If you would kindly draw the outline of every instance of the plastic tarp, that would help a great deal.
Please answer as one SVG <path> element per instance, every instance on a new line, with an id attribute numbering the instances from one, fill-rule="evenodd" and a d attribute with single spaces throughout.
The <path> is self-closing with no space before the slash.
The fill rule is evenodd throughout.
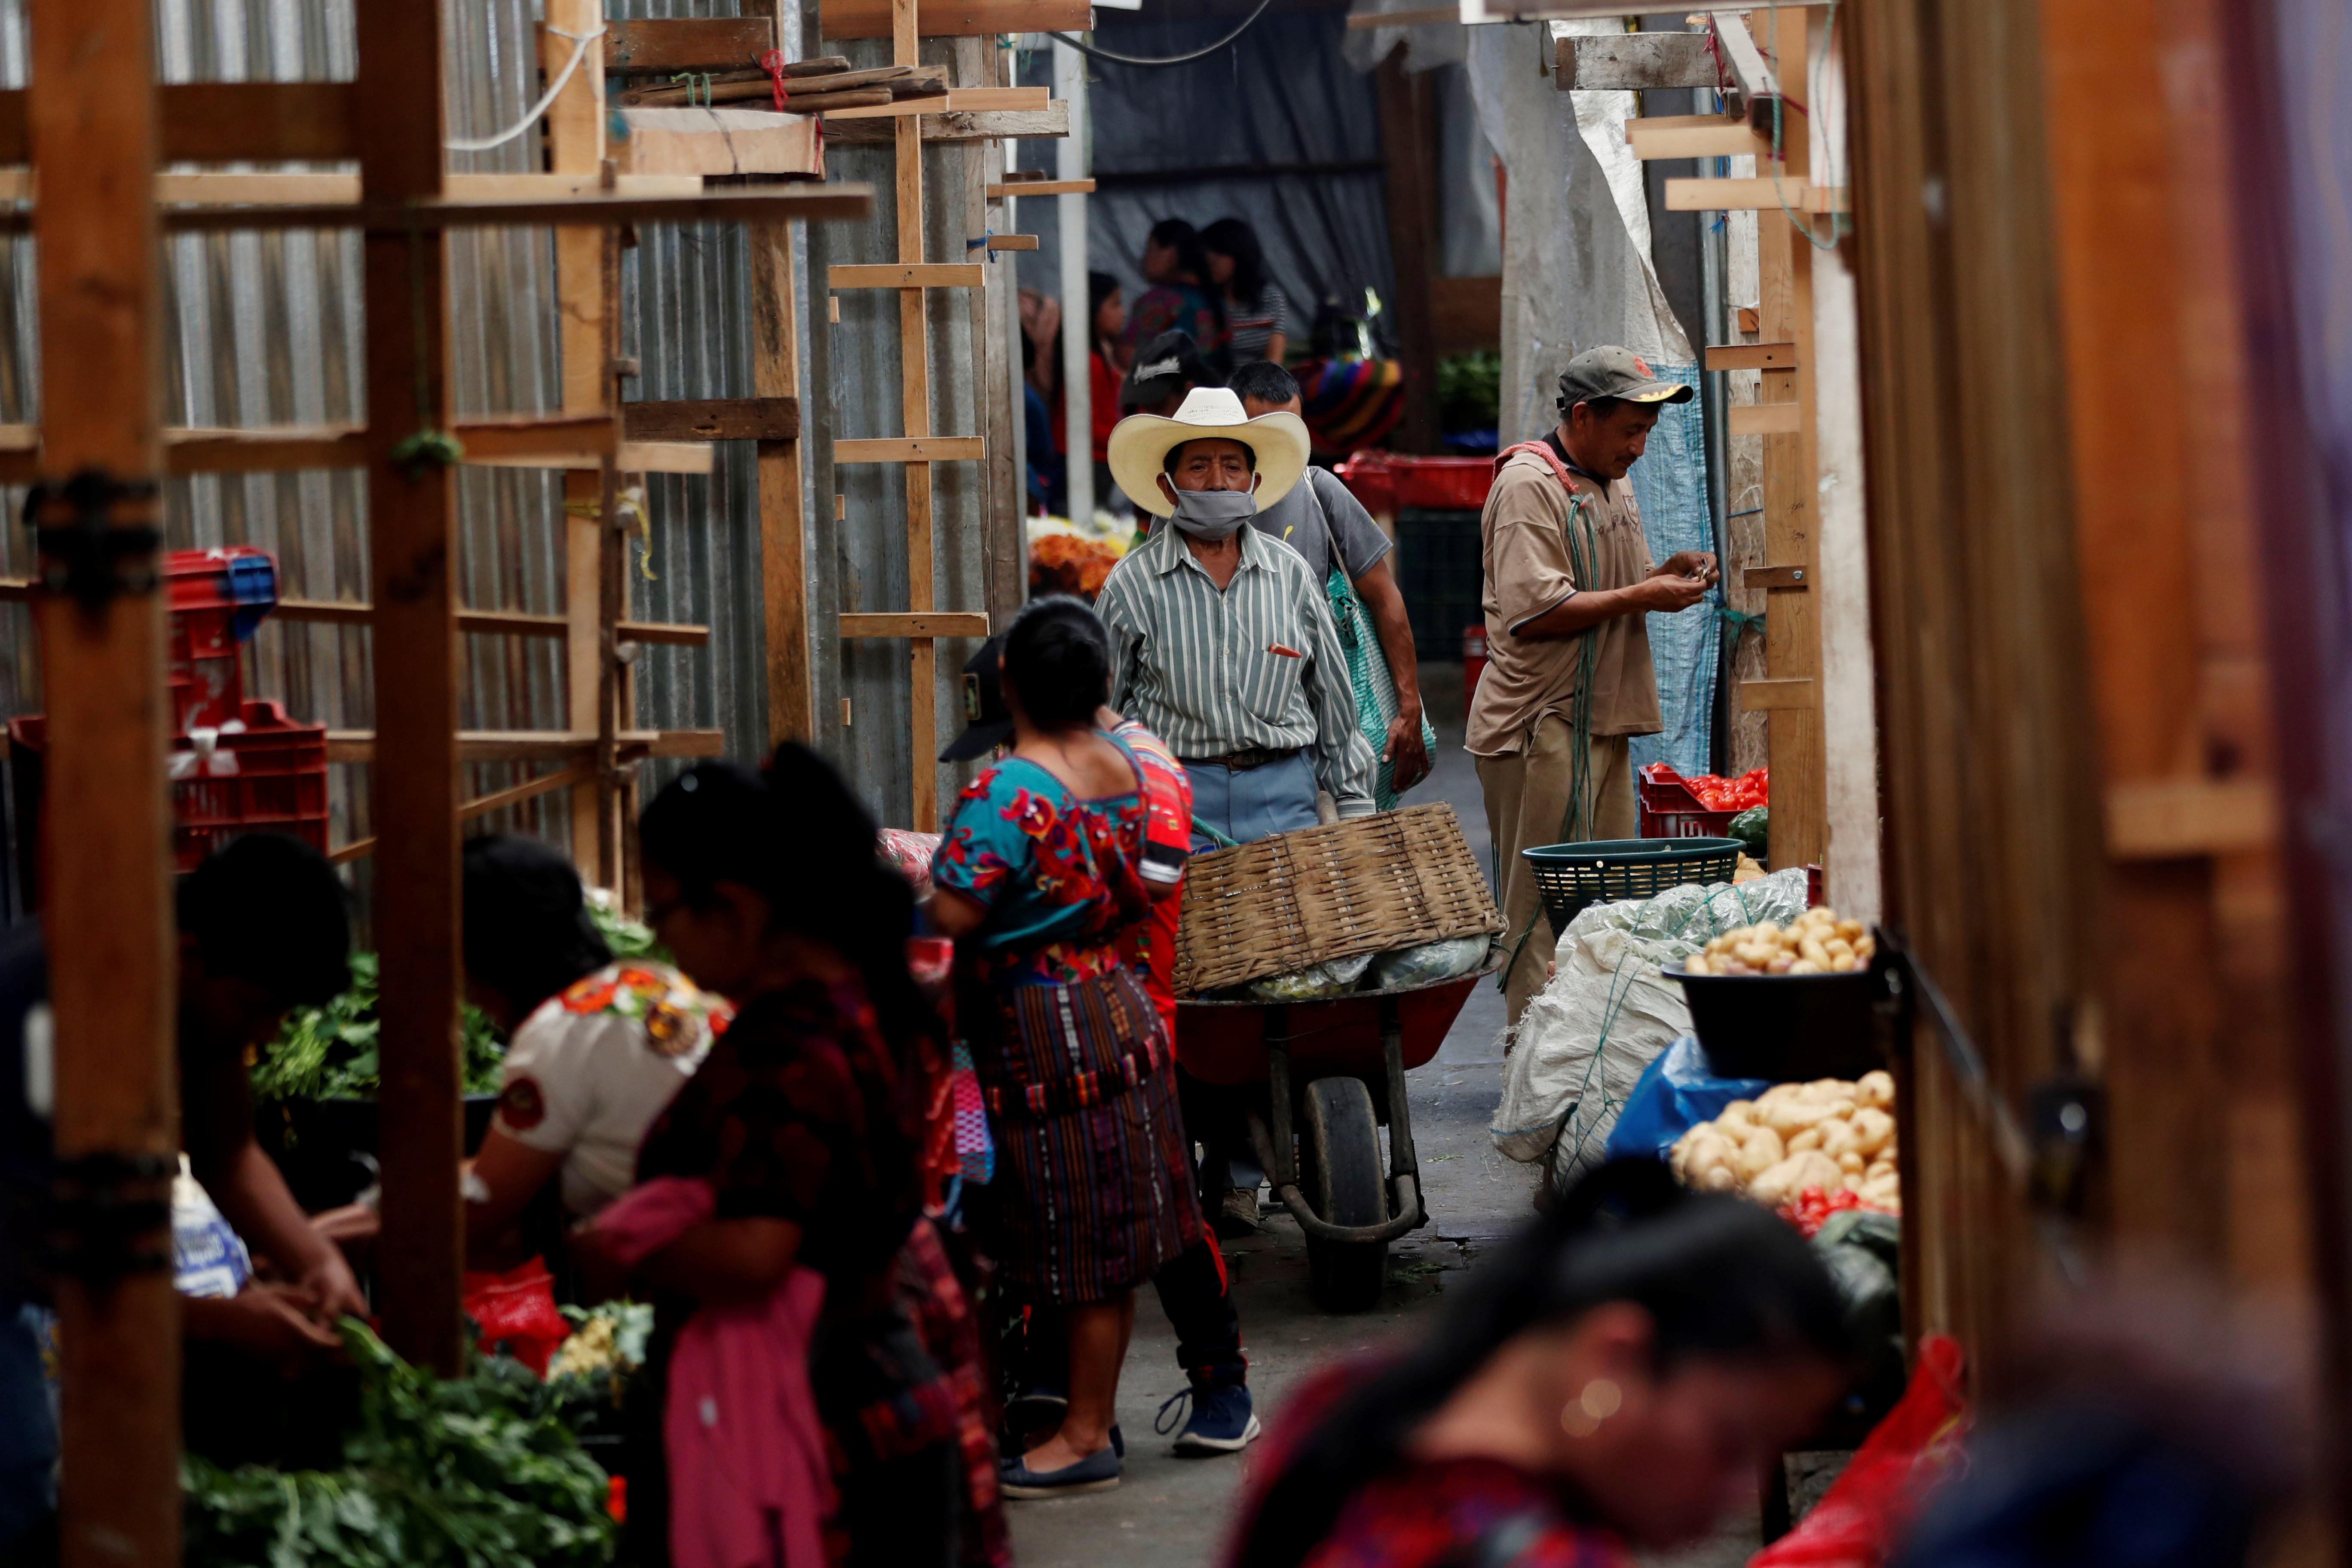
<path id="1" fill-rule="evenodd" d="M 1599 1164 L 1619 1112 L 1648 1065 L 1675 1040 L 1692 1032 L 1682 988 L 1661 972 L 1726 931 L 1765 921 L 1787 922 L 1807 907 L 1807 874 L 1794 868 L 1740 884 L 1684 885 L 1643 900 L 1591 905 L 1577 915 L 1557 947 L 1555 975 L 1520 1017 L 1507 1057 L 1505 1086 L 1490 1132 L 1499 1151 L 1522 1163 L 1542 1160 L 1559 1143 L 1555 1170 L 1560 1177 Z"/>

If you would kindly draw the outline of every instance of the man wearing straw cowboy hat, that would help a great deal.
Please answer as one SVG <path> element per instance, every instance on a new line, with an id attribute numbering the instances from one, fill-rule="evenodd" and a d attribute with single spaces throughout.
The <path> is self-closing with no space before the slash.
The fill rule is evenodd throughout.
<path id="1" fill-rule="evenodd" d="M 1168 520 L 1111 571 L 1096 605 L 1113 643 L 1112 705 L 1160 735 L 1181 761 L 1192 783 L 1196 848 L 1249 841 L 1318 824 L 1317 788 L 1328 792 L 1341 819 L 1371 815 L 1375 760 L 1360 727 L 1347 663 L 1322 589 L 1297 553 L 1242 525 L 1299 482 L 1309 458 L 1306 426 L 1286 411 L 1249 418 L 1234 392 L 1205 387 L 1193 389 L 1173 416 L 1137 414 L 1120 421 L 1108 437 L 1108 462 L 1122 491 L 1155 516 Z"/>
<path id="2" fill-rule="evenodd" d="M 1599 346 L 1574 356 L 1559 379 L 1559 426 L 1543 438 L 1502 452 L 1483 514 L 1484 608 L 1490 658 L 1471 701 L 1465 735 L 1485 794 L 1511 961 L 1505 981 L 1508 1021 L 1515 1026 L 1531 996 L 1543 988 L 1555 942 L 1521 851 L 1552 843 L 1632 838 L 1638 829 L 1629 740 L 1663 728 L 1646 629 L 1647 614 L 1678 612 L 1700 602 L 1717 575 L 1712 554 L 1685 551 L 1654 567 L 1627 476 L 1666 403 L 1689 401 L 1691 386 L 1657 378 L 1641 357 L 1620 346 Z"/>

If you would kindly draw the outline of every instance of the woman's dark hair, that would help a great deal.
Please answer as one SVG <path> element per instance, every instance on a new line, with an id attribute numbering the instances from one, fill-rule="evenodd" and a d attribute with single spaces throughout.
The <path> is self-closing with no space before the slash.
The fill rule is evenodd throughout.
<path id="1" fill-rule="evenodd" d="M 1222 329 L 1229 321 L 1223 290 L 1213 281 L 1208 248 L 1199 232 L 1187 221 L 1170 217 L 1155 224 L 1148 235 L 1150 243 L 1173 248 L 1177 253 L 1179 268 L 1192 274 L 1199 289 L 1210 306 Z"/>
<path id="2" fill-rule="evenodd" d="M 1088 300 L 1086 332 L 1091 349 L 1102 354 L 1116 367 L 1116 355 L 1109 351 L 1116 346 L 1101 337 L 1096 325 L 1102 305 L 1122 287 L 1116 276 L 1104 271 L 1088 271 Z"/>
<path id="3" fill-rule="evenodd" d="M 1229 258 L 1235 267 L 1226 290 L 1234 300 L 1252 309 L 1257 306 L 1267 282 L 1263 249 L 1252 226 L 1238 217 L 1229 216 L 1214 222 L 1201 233 L 1205 250 Z"/>
<path id="4" fill-rule="evenodd" d="M 1843 1364 L 1852 1349 L 1836 1289 L 1809 1245 L 1786 1222 L 1741 1198 L 1684 1192 L 1658 1160 L 1623 1160 L 1599 1168 L 1448 1297 L 1444 1310 L 1412 1350 L 1342 1396 L 1301 1443 L 1245 1524 L 1239 1568 L 1294 1568 L 1324 1539 L 1348 1499 L 1398 1461 L 1411 1435 L 1512 1338 L 1527 1329 L 1573 1319 L 1612 1301 L 1639 1305 L 1653 1321 L 1655 1363 L 1662 1372 L 1698 1356 L 1769 1363 L 1811 1355 Z"/>
<path id="5" fill-rule="evenodd" d="M 203 965 L 213 973 L 246 980 L 287 1006 L 322 1005 L 350 987 L 348 895 L 332 867 L 314 846 L 287 836 L 259 833 L 242 836 L 212 851 L 175 889 L 176 929 L 193 939 Z"/>
<path id="6" fill-rule="evenodd" d="M 462 851 L 464 959 L 468 977 L 505 996 L 519 1016 L 613 961 L 612 952 L 590 915 L 579 875 L 566 857 L 538 840 L 499 834 L 468 840 Z"/>
<path id="7" fill-rule="evenodd" d="M 906 942 L 915 925 L 912 888 L 880 859 L 876 824 L 828 763 L 803 746 L 790 742 L 779 745 L 763 773 L 730 762 L 702 763 L 682 773 L 655 797 L 639 818 L 642 857 L 675 879 L 688 904 L 705 904 L 722 882 L 748 887 L 769 900 L 771 927 L 831 946 L 856 969 L 893 1058 L 904 1063 L 919 1040 L 939 1036 L 939 1016 L 917 988 L 907 965 Z"/>
<path id="8" fill-rule="evenodd" d="M 1091 723 L 1096 711 L 1108 701 L 1110 662 L 1107 633 L 1094 611 L 1081 600 L 1066 595 L 1049 595 L 1029 602 L 1016 616 L 1006 638 L 1003 673 L 1017 694 L 1021 709 L 1033 723 L 1048 730 Z"/>

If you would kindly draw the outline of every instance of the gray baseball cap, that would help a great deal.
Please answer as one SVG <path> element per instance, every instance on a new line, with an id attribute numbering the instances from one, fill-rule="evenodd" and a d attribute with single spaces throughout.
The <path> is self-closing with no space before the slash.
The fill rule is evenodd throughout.
<path id="1" fill-rule="evenodd" d="M 1643 359 L 1622 346 L 1602 345 L 1580 353 L 1571 360 L 1559 379 L 1559 406 L 1563 416 L 1577 404 L 1607 397 L 1648 404 L 1688 402 L 1695 395 L 1695 389 L 1687 384 L 1659 379 Z"/>

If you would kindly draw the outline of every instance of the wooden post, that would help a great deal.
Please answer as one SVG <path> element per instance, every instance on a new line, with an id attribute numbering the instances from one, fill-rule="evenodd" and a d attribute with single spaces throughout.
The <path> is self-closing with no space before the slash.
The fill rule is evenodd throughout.
<path id="1" fill-rule="evenodd" d="M 1802 577 L 1767 591 L 1766 661 L 1770 680 L 1805 680 L 1800 705 L 1772 707 L 1767 719 L 1771 791 L 1769 863 L 1776 869 L 1822 863 L 1827 826 L 1826 773 L 1822 718 L 1820 625 L 1812 586 L 1818 577 L 1815 478 L 1818 425 L 1813 380 L 1812 245 L 1795 224 L 1830 220 L 1769 209 L 1759 212 L 1760 339 L 1796 343 L 1796 366 L 1762 373 L 1761 404 L 1795 403 L 1800 425 L 1796 433 L 1764 437 L 1765 538 L 1768 568 L 1799 568 Z M 1807 11 L 1794 6 L 1779 17 L 1775 67 L 1786 108 L 1781 173 L 1794 184 L 1810 174 L 1809 121 L 1802 111 L 1807 89 Z"/>
<path id="2" fill-rule="evenodd" d="M 563 474 L 564 505 L 567 727 L 592 731 L 604 689 L 602 615 L 608 521 L 588 513 L 601 507 L 605 488 L 599 469 L 572 469 Z M 612 353 L 614 298 L 605 292 L 604 231 L 585 227 L 555 229 L 562 413 L 585 415 L 607 408 L 612 384 L 607 363 Z M 551 105 L 547 119 L 548 161 L 551 173 L 594 174 L 605 158 L 605 87 L 601 41 Z M 607 880 L 614 874 L 605 867 L 614 795 L 603 767 L 571 789 L 572 857 L 583 871 Z M 602 0 L 548 0 L 541 37 L 541 66 L 551 81 L 570 58 L 577 38 L 604 25 Z"/>
<path id="3" fill-rule="evenodd" d="M 1375 72 L 1386 174 L 1387 214 L 1393 264 L 1394 307 L 1402 377 L 1403 411 L 1394 432 L 1395 446 L 1407 452 L 1435 453 L 1441 447 L 1436 387 L 1436 353 L 1432 282 L 1436 271 L 1435 135 L 1432 84 L 1427 72 L 1407 73 L 1402 65 L 1405 47 L 1400 43 Z"/>
<path id="4" fill-rule="evenodd" d="M 448 429 L 446 240 L 434 229 L 374 228 L 364 235 L 370 537 L 374 600 L 373 655 L 377 734 L 372 804 L 380 847 L 374 920 L 381 959 L 383 1231 L 378 1305 L 387 1342 L 406 1358 L 446 1374 L 460 1367 L 462 1218 L 457 1171 L 462 1152 L 457 1005 L 460 960 L 454 469 L 436 460 L 400 461 L 394 450 L 414 435 Z M 442 27 L 436 5 L 362 5 L 357 8 L 359 70 L 354 89 L 364 198 L 379 205 L 434 200 L 443 192 Z"/>
<path id="5" fill-rule="evenodd" d="M 936 644 L 926 637 L 910 644 L 910 679 L 912 824 L 917 832 L 938 830 L 938 787 L 936 701 Z M 931 435 L 929 370 L 925 289 L 912 287 L 899 290 L 903 436 L 917 439 Z M 932 472 L 928 461 L 912 461 L 905 466 L 909 612 L 919 616 L 935 609 Z M 896 203 L 898 261 L 910 267 L 924 263 L 922 148 L 919 115 L 896 117 Z M 892 0 L 893 64 L 919 65 L 917 0 Z"/>
<path id="6" fill-rule="evenodd" d="M 151 585 L 89 610 L 58 595 L 37 600 L 48 721 L 46 927 L 55 1029 L 55 1148 L 63 1170 L 149 1169 L 145 1196 L 167 1199 L 169 1163 L 178 1148 L 172 1041 L 175 1014 L 168 820 L 162 763 L 171 731 L 163 677 L 164 627 L 159 596 Z M 161 473 L 159 237 L 152 191 L 158 150 L 152 13 L 143 0 L 107 5 L 35 0 L 28 113 L 33 143 L 68 155 L 32 219 L 38 253 L 44 472 L 57 479 L 88 468 L 126 481 L 152 481 Z M 58 1280 L 64 1405 L 61 1561 L 74 1568 L 156 1568 L 178 1561 L 180 1352 L 177 1301 L 168 1268 L 103 1279 L 68 1272 Z M 114 527 L 161 526 L 152 500 L 116 508 Z M 169 1245 L 161 1222 L 129 1242 L 151 1249 Z M 152 546 L 122 565 L 155 563 Z"/>

